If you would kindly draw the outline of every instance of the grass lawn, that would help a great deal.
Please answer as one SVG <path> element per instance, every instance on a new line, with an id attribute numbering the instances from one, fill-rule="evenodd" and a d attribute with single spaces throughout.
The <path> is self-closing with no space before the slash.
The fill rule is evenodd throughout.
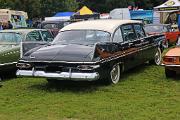
<path id="1" fill-rule="evenodd" d="M 7 80 L 3 82 L 3 87 L 0 88 L 0 120 L 180 120 L 180 81 L 180 77 L 173 79 L 166 79 L 165 76 L 163 67 L 150 65 L 145 64 L 132 70 L 123 74 L 121 81 L 116 85 L 104 85 L 98 82 L 61 82 L 55 85 L 50 84 L 49 85 L 45 79 L 23 78 L 19 78 Z"/>

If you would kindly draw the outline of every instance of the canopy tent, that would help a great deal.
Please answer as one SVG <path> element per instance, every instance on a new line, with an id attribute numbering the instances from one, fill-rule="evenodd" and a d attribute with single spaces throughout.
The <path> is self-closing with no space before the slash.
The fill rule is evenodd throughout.
<path id="1" fill-rule="evenodd" d="M 160 12 L 171 12 L 180 11 L 180 0 L 168 0 L 168 1 L 164 3 L 161 5 L 154 7 L 154 10 Z"/>
<path id="2" fill-rule="evenodd" d="M 60 12 L 56 13 L 53 17 L 66 17 L 71 16 L 75 13 L 73 12 Z"/>
<path id="3" fill-rule="evenodd" d="M 45 17 L 45 21 L 53 21 L 66 20 L 70 20 L 70 17 L 75 13 L 73 12 L 60 12 L 56 13 L 53 17 Z"/>
<path id="4" fill-rule="evenodd" d="M 89 19 L 94 18 L 92 19 L 97 19 L 101 16 L 99 15 L 101 14 L 94 12 L 85 6 L 83 7 L 77 12 L 70 17 L 73 19 Z"/>

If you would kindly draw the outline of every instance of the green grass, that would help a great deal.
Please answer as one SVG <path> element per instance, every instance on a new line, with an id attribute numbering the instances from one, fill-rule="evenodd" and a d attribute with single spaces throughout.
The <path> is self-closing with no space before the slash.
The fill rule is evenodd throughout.
<path id="1" fill-rule="evenodd" d="M 61 82 L 55 85 L 50 84 L 49 85 L 45 79 L 23 78 L 18 78 L 4 81 L 3 86 L 0 90 L 0 120 L 180 120 L 180 82 L 179 77 L 172 79 L 166 79 L 165 76 L 163 67 L 159 66 L 148 65 L 146 64 L 124 73 L 122 78 L 120 82 L 116 85 L 110 85 L 106 86 L 101 83 L 97 82 Z"/>

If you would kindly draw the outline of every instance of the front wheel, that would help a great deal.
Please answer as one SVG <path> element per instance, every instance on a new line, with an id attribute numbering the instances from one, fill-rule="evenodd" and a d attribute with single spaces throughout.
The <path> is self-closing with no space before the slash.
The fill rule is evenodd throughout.
<path id="1" fill-rule="evenodd" d="M 121 75 L 121 68 L 119 64 L 115 64 L 115 66 L 114 64 L 110 70 L 109 79 L 108 77 L 108 82 L 111 84 L 117 84 L 119 82 Z"/>

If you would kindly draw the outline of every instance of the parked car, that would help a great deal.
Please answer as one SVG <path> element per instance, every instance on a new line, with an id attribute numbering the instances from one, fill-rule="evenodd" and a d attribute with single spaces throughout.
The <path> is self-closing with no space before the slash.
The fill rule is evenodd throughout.
<path id="1" fill-rule="evenodd" d="M 145 30 L 148 35 L 160 34 L 164 34 L 166 38 L 164 45 L 165 43 L 168 48 L 169 44 L 173 44 L 177 42 L 177 41 L 180 36 L 180 32 L 178 31 L 174 31 L 171 26 L 170 24 L 149 24 L 145 25 Z"/>
<path id="2" fill-rule="evenodd" d="M 6 30 L 0 31 L 0 75 L 2 75 L 2 72 L 13 71 L 15 75 L 16 65 L 17 61 L 23 56 L 23 54 L 29 50 L 37 46 L 44 44 L 53 40 L 53 36 L 52 35 L 48 30 L 38 29 L 18 29 L 14 30 Z M 28 42 L 28 46 L 27 44 Z"/>
<path id="3" fill-rule="evenodd" d="M 47 29 L 51 31 L 54 37 L 58 34 L 60 29 L 61 29 L 65 26 L 71 23 L 73 21 L 67 20 L 56 21 L 58 20 L 54 21 L 44 21 L 40 24 L 39 28 L 43 29 Z"/>
<path id="4" fill-rule="evenodd" d="M 171 48 L 163 57 L 163 64 L 161 64 L 165 66 L 165 74 L 167 78 L 172 77 L 174 77 L 176 74 L 177 73 L 180 71 L 180 41 L 175 48 Z"/>
<path id="5" fill-rule="evenodd" d="M 54 40 L 50 46 L 46 46 L 42 48 L 30 51 L 26 54 L 20 59 L 17 65 L 18 69 L 16 75 L 20 76 L 24 76 L 43 77 L 48 79 L 48 81 L 53 81 L 54 79 L 61 80 L 88 81 L 101 80 L 105 80 L 106 82 L 115 84 L 119 81 L 122 72 L 130 69 L 147 61 L 153 61 L 157 64 L 160 64 L 161 58 L 161 50 L 159 49 L 158 42 L 165 37 L 161 36 L 146 36 L 141 22 L 130 20 L 94 20 L 92 21 L 85 21 L 81 22 L 73 23 L 64 27 L 57 36 Z"/>

